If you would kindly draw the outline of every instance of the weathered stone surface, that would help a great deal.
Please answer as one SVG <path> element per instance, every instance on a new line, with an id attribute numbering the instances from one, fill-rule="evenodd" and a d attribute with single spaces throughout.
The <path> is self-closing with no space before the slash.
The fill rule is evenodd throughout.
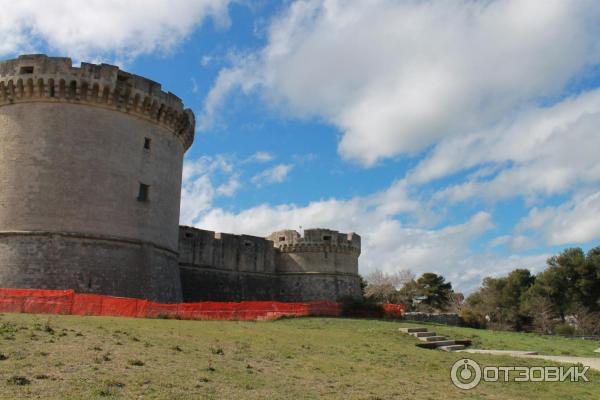
<path id="1" fill-rule="evenodd" d="M 343 234 L 336 231 L 321 229 L 305 230 L 304 238 L 294 231 L 285 231 L 273 233 L 267 238 L 244 235 L 223 234 L 189 227 L 181 227 L 179 247 L 183 294 L 185 301 L 213 300 L 218 301 L 263 300 L 296 301 L 323 300 L 335 300 L 343 296 L 360 296 L 360 287 L 358 273 L 358 257 L 360 253 L 360 237 L 355 234 Z"/>
<path id="2" fill-rule="evenodd" d="M 177 267 L 178 227 L 183 154 L 193 139 L 193 113 L 184 110 L 180 100 L 173 95 L 161 91 L 158 84 L 107 65 L 82 64 L 81 68 L 72 67 L 70 59 L 34 55 L 0 63 L 0 287 L 74 288 L 81 291 L 140 297 L 164 301 L 181 301 L 181 294 Z M 149 201 L 137 201 L 140 182 L 149 185 Z M 150 149 L 144 148 L 149 139 Z"/>

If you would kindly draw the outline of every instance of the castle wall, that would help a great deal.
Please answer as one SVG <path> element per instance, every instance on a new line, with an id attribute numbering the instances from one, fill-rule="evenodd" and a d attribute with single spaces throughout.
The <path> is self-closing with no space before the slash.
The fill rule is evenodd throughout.
<path id="1" fill-rule="evenodd" d="M 275 261 L 276 251 L 271 242 L 256 236 L 219 233 L 187 227 L 180 227 L 179 242 L 179 261 L 181 265 L 192 266 L 203 268 L 212 268 L 226 271 L 264 273 L 271 273 L 275 271 Z"/>
<path id="2" fill-rule="evenodd" d="M 64 289 L 73 289 L 80 293 L 90 292 L 118 296 L 172 300 L 181 298 L 181 283 L 177 268 L 177 254 L 160 249 L 142 242 L 98 239 L 93 236 L 86 237 L 81 235 L 35 232 L 14 234 L 0 233 L 0 280 L 2 287 L 19 288 Z"/>
<path id="3" fill-rule="evenodd" d="M 310 273 L 306 274 L 283 274 L 279 275 L 279 292 L 277 296 L 277 300 L 282 301 L 301 301 L 324 300 L 330 300 L 334 301 L 345 296 L 359 296 L 361 292 L 359 276 L 355 274 L 337 274 L 315 273 Z"/>
<path id="4" fill-rule="evenodd" d="M 71 67 L 70 59 L 56 59 L 43 56 L 28 56 L 0 64 L 0 285 L 6 287 L 28 287 L 58 289 L 76 289 L 80 291 L 145 298 L 168 302 L 182 300 L 177 262 L 179 211 L 183 154 L 191 142 L 176 120 L 184 117 L 180 101 L 174 96 L 160 91 L 160 85 L 124 72 L 113 66 L 84 64 L 81 69 Z M 148 186 L 147 201 L 138 200 L 141 183 Z M 166 109 L 173 109 L 171 117 L 165 116 Z"/>
<path id="5" fill-rule="evenodd" d="M 328 246 L 326 254 L 322 251 L 326 248 L 315 241 L 301 253 L 292 252 L 290 247 L 285 247 L 288 252 L 284 253 L 273 241 L 274 236 L 279 241 L 277 233 L 270 235 L 268 239 L 245 235 L 222 234 L 189 227 L 180 227 L 180 270 L 184 301 L 207 301 L 274 300 L 285 301 L 335 300 L 342 296 L 360 294 L 357 259 L 359 251 L 355 247 L 349 248 L 347 235 L 343 235 L 336 246 Z M 295 231 L 285 231 L 282 235 L 294 240 Z M 342 265 L 346 261 L 350 265 Z M 360 246 L 360 242 L 353 244 Z"/>

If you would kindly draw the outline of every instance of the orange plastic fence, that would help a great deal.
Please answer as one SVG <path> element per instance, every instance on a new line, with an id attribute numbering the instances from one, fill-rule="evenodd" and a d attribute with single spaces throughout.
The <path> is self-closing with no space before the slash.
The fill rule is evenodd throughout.
<path id="1" fill-rule="evenodd" d="M 389 317 L 396 318 L 401 318 L 405 311 L 405 307 L 404 305 L 396 304 L 383 304 L 384 314 Z"/>
<path id="2" fill-rule="evenodd" d="M 189 319 L 196 320 L 270 320 L 288 316 L 340 316 L 342 310 L 338 303 L 327 301 L 318 301 L 299 303 L 290 303 L 270 301 L 218 302 L 208 302 L 169 304 L 157 303 L 140 299 L 116 297 L 93 294 L 79 294 L 71 290 L 10 289 L 0 287 L 0 312 L 10 312 L 110 316 Z M 400 317 L 404 311 L 404 306 L 385 304 L 384 308 L 386 315 L 393 317 Z"/>

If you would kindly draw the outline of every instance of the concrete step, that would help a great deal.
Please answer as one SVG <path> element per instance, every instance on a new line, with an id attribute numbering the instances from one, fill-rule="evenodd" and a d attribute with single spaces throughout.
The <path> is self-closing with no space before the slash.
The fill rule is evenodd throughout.
<path id="1" fill-rule="evenodd" d="M 455 344 L 453 345 L 439 346 L 438 349 L 449 352 L 451 352 L 464 349 L 465 347 L 464 345 L 460 344 Z"/>
<path id="2" fill-rule="evenodd" d="M 446 336 L 432 335 L 434 336 L 419 337 L 418 339 L 422 341 L 428 342 L 437 341 L 442 341 L 447 339 L 447 337 Z"/>
<path id="3" fill-rule="evenodd" d="M 458 344 L 464 345 L 466 347 L 471 346 L 472 342 L 472 340 L 468 339 L 454 339 L 455 343 Z"/>
<path id="4" fill-rule="evenodd" d="M 409 334 L 411 335 L 418 338 L 436 336 L 436 333 L 434 332 L 414 332 Z"/>
<path id="5" fill-rule="evenodd" d="M 424 348 L 433 349 L 435 349 L 444 346 L 449 346 L 457 344 L 456 341 L 452 340 L 439 340 L 441 341 L 424 342 L 416 344 L 416 346 Z"/>
<path id="6" fill-rule="evenodd" d="M 414 327 L 410 328 L 399 328 L 399 331 L 403 333 L 409 333 L 423 332 L 427 332 L 428 330 L 427 328 L 419 327 Z"/>

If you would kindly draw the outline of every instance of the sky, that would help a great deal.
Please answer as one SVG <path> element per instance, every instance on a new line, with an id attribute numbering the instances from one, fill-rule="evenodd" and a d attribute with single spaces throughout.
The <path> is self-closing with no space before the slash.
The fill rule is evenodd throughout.
<path id="1" fill-rule="evenodd" d="M 407 268 L 417 274 L 430 271 L 442 274 L 457 290 L 472 291 L 485 276 L 500 276 L 517 267 L 543 271 L 547 257 L 571 246 L 589 249 L 600 244 L 600 7 L 598 1 L 531 0 L 481 1 L 353 0 L 172 0 L 0 1 L 1 8 L 12 12 L 0 14 L 0 58 L 9 59 L 28 52 L 71 57 L 74 62 L 106 62 L 156 81 L 180 97 L 197 116 L 196 139 L 184 160 L 181 223 L 211 230 L 264 236 L 275 230 L 323 227 L 362 235 L 361 275 L 378 269 L 390 274 Z"/>

